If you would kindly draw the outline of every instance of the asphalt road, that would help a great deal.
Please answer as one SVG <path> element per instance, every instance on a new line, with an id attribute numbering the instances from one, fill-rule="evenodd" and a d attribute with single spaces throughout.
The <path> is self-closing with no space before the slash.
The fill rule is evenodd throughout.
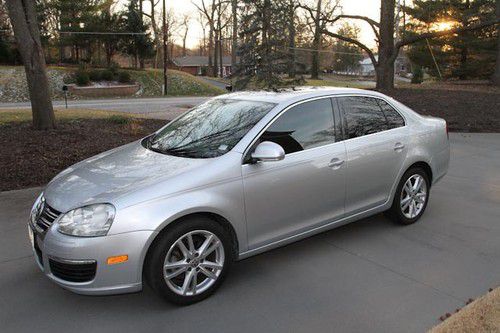
<path id="1" fill-rule="evenodd" d="M 74 100 L 68 101 L 68 108 L 94 109 L 114 111 L 139 114 L 151 117 L 166 119 L 172 119 L 187 109 L 206 101 L 210 97 L 156 97 L 152 98 L 130 98 L 108 99 L 82 100 Z M 31 106 L 30 102 L 24 102 L 22 103 L 0 103 L 0 114 L 3 109 L 27 108 Z M 64 101 L 52 101 L 55 107 L 63 108 L 65 106 Z"/>
<path id="2" fill-rule="evenodd" d="M 52 283 L 39 272 L 30 250 L 26 229 L 29 208 L 40 188 L 0 193 L 0 332 L 35 332 L 141 332 L 145 331 L 178 332 L 422 332 L 438 323 L 438 318 L 447 312 L 453 312 L 470 298 L 475 298 L 487 292 L 488 288 L 498 286 L 500 279 L 500 134 L 451 134 L 452 156 L 449 174 L 432 189 L 430 202 L 424 217 L 416 224 L 405 227 L 394 225 L 381 214 L 237 263 L 223 286 L 211 298 L 189 307 L 176 307 L 164 302 L 147 289 L 137 294 L 101 297 L 79 296 L 64 290 Z"/>

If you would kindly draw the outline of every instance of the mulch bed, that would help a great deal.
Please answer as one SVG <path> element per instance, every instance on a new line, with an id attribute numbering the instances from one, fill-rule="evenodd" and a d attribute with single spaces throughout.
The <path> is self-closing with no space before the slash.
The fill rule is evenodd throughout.
<path id="1" fill-rule="evenodd" d="M 77 162 L 107 150 L 141 138 L 165 125 L 165 120 L 143 119 L 134 119 L 127 122 L 118 122 L 107 119 L 84 119 L 86 120 L 64 121 L 59 122 L 57 130 L 43 131 L 36 131 L 31 128 L 31 122 L 17 122 L 6 125 L 0 125 L 0 191 L 11 190 L 43 185 L 47 184 L 57 173 Z"/>
<path id="2" fill-rule="evenodd" d="M 390 91 L 384 93 L 391 96 L 419 113 L 423 115 L 429 115 L 444 118 L 447 122 L 450 131 L 465 132 L 500 132 L 500 93 L 494 92 L 434 89 L 403 88 Z"/>

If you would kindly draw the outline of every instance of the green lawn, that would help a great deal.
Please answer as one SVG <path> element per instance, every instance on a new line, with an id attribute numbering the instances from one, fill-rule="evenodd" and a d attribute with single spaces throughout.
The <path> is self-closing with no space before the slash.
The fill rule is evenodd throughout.
<path id="1" fill-rule="evenodd" d="M 109 119 L 118 122 L 126 122 L 131 118 L 135 118 L 139 116 L 127 113 L 114 112 L 90 109 L 55 109 L 56 121 L 62 120 L 67 121 L 85 119 Z M 11 123 L 32 121 L 32 116 L 31 109 L 8 109 L 4 110 L 0 110 L 0 125 L 5 125 Z"/>
<path id="2" fill-rule="evenodd" d="M 225 93 L 225 91 L 203 81 L 195 76 L 176 70 L 168 70 L 167 74 L 168 96 L 212 96 Z M 162 70 L 156 69 L 149 69 L 147 70 L 127 70 L 131 75 L 133 80 L 141 84 L 144 90 L 143 96 L 158 96 L 162 94 L 163 74 Z"/>

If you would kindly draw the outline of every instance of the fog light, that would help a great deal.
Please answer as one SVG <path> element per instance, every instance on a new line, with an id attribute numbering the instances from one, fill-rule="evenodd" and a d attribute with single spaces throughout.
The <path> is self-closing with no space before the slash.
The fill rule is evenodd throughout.
<path id="1" fill-rule="evenodd" d="M 108 265 L 112 265 L 122 263 L 128 261 L 128 255 L 120 255 L 118 256 L 108 257 L 107 262 Z"/>

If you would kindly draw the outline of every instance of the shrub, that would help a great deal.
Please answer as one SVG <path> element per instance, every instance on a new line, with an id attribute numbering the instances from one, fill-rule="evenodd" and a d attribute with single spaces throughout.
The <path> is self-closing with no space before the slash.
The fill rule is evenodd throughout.
<path id="1" fill-rule="evenodd" d="M 77 84 L 77 85 L 82 86 L 88 85 L 90 81 L 89 75 L 87 71 L 82 69 L 79 69 L 75 74 L 75 80 Z"/>
<path id="2" fill-rule="evenodd" d="M 107 70 L 102 71 L 101 76 L 102 80 L 108 81 L 112 81 L 114 78 L 114 74 L 111 70 L 107 69 Z"/>
<path id="3" fill-rule="evenodd" d="M 423 77 L 424 73 L 422 67 L 420 66 L 415 66 L 413 69 L 412 73 L 413 75 L 411 81 L 411 83 L 415 84 L 419 84 L 423 82 Z"/>
<path id="4" fill-rule="evenodd" d="M 114 74 L 116 74 L 120 68 L 119 64 L 113 61 L 112 61 L 108 69 Z"/>
<path id="5" fill-rule="evenodd" d="M 120 71 L 118 74 L 118 81 L 121 83 L 127 83 L 131 82 L 131 77 L 130 73 L 124 71 Z"/>
<path id="6" fill-rule="evenodd" d="M 90 80 L 95 81 L 100 81 L 102 78 L 102 71 L 94 69 L 89 72 L 89 76 Z"/>
<path id="7" fill-rule="evenodd" d="M 118 115 L 113 115 L 108 118 L 108 119 L 111 123 L 118 124 L 127 124 L 133 120 L 129 117 Z"/>

